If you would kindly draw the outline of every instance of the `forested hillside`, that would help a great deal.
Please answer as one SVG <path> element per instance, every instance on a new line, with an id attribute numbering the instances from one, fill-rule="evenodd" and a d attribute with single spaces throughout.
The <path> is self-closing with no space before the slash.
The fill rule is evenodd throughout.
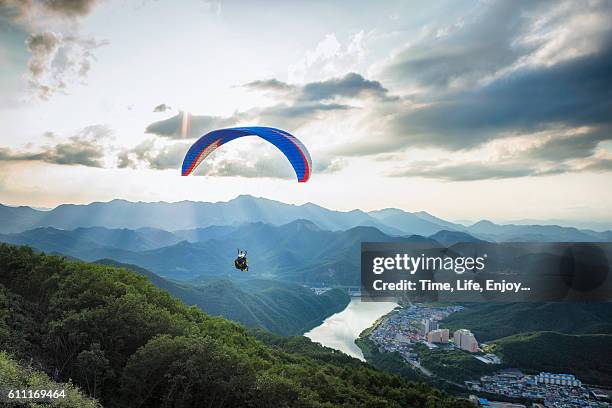
<path id="1" fill-rule="evenodd" d="M 492 345 L 495 352 L 501 356 L 505 364 L 514 367 L 518 367 L 535 372 L 555 372 L 561 370 L 575 375 L 583 381 L 592 384 L 612 385 L 612 335 L 599 334 L 595 335 L 572 335 L 553 332 L 534 332 L 515 335 L 496 340 Z"/>
<path id="2" fill-rule="evenodd" d="M 442 322 L 442 326 L 454 330 L 461 328 L 469 328 L 479 341 L 489 343 L 492 350 L 502 358 L 504 366 L 518 368 L 530 372 L 548 371 L 553 372 L 568 372 L 576 375 L 582 380 L 590 384 L 608 385 L 612 384 L 612 310 L 612 304 L 607 302 L 598 303 L 560 302 L 540 303 L 481 303 L 467 304 L 465 309 L 450 315 Z"/>
<path id="3" fill-rule="evenodd" d="M 39 254 L 28 248 L 1 244 L 0 249 L 0 350 L 11 353 L 18 359 L 30 360 L 61 382 L 71 379 L 89 395 L 98 398 L 105 407 L 184 407 L 203 406 L 226 407 L 420 407 L 469 406 L 467 402 L 451 398 L 427 386 L 406 382 L 393 375 L 380 372 L 356 360 L 317 346 L 302 338 L 295 340 L 266 338 L 267 345 L 239 325 L 204 313 L 195 307 L 186 306 L 136 273 L 111 267 L 68 261 L 58 257 Z"/>
<path id="4" fill-rule="evenodd" d="M 212 279 L 198 285 L 171 281 L 160 277 L 138 266 L 123 264 L 110 260 L 101 260 L 96 263 L 126 268 L 147 277 L 156 286 L 165 290 L 188 305 L 195 305 L 209 314 L 223 317 L 251 327 L 263 328 L 281 335 L 293 335 L 302 334 L 321 323 L 325 318 L 344 309 L 350 300 L 347 293 L 339 289 L 332 289 L 317 296 L 312 290 L 300 285 L 272 280 L 252 279 L 239 281 L 227 279 Z"/>
<path id="5" fill-rule="evenodd" d="M 543 331 L 553 331 L 570 334 L 612 334 L 612 303 L 551 302 L 541 303 L 525 302 L 527 303 L 478 303 L 468 304 L 464 310 L 450 315 L 443 322 L 444 327 L 454 330 L 468 327 L 480 341 L 488 341 L 524 332 Z"/>

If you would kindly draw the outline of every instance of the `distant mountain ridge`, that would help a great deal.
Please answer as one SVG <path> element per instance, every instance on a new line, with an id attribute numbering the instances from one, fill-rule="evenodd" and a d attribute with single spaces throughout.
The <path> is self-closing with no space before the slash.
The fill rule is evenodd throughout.
<path id="1" fill-rule="evenodd" d="M 298 220 L 279 226 L 258 222 L 232 227 L 210 227 L 163 234 L 156 230 L 145 229 L 133 230 L 104 229 L 99 227 L 81 228 L 70 231 L 47 227 L 39 228 L 15 234 L 0 234 L 0 242 L 29 246 L 42 251 L 61 254 L 87 261 L 106 258 L 142 267 L 163 276 L 181 280 L 190 280 L 200 275 L 220 277 L 235 273 L 232 261 L 238 248 L 248 249 L 250 269 L 261 278 L 275 278 L 302 283 L 358 285 L 359 279 L 360 244 L 365 241 L 380 242 L 412 242 L 428 239 L 420 236 L 398 237 L 388 235 L 373 227 L 358 226 L 344 231 L 329 231 L 320 228 L 309 220 Z M 142 246 L 145 241 L 150 249 L 134 250 L 127 247 Z M 115 241 L 102 239 L 113 236 L 123 238 Z M 153 240 L 153 236 L 161 237 L 159 241 Z M 93 235 L 99 238 L 87 238 Z"/>
<path id="2" fill-rule="evenodd" d="M 259 222 L 275 225 L 282 225 L 298 219 L 308 219 L 324 230 L 343 230 L 362 225 L 370 225 L 391 234 L 402 235 L 402 231 L 378 221 L 367 213 L 360 210 L 345 212 L 330 210 L 310 203 L 299 206 L 266 199 L 243 195 L 229 201 L 217 203 L 184 201 L 171 203 L 163 202 L 154 202 L 150 203 L 115 200 L 105 203 L 99 202 L 83 205 L 63 204 L 50 211 L 37 211 L 27 207 L 0 207 L 0 232 L 18 232 L 39 227 L 53 227 L 61 229 L 71 229 L 82 227 L 101 226 L 111 228 L 123 228 L 136 229 L 146 227 L 169 231 L 198 228 L 212 226 L 238 225 L 246 223 Z"/>
<path id="3" fill-rule="evenodd" d="M 53 227 L 59 229 L 71 230 L 81 227 L 100 227 L 136 230 L 143 228 L 167 231 L 191 230 L 213 226 L 226 227 L 258 222 L 279 226 L 301 219 L 308 220 L 323 230 L 335 231 L 346 230 L 360 226 L 373 227 L 389 235 L 396 236 L 418 235 L 429 236 L 442 231 L 455 231 L 467 233 L 479 239 L 497 241 L 612 241 L 612 231 L 598 232 L 590 230 L 552 225 L 502 225 L 483 220 L 469 226 L 447 221 L 422 211 L 413 213 L 394 208 L 390 208 L 368 212 L 360 210 L 344 211 L 330 210 L 312 203 L 296 205 L 246 195 L 242 195 L 226 202 L 203 202 L 183 201 L 170 203 L 166 202 L 132 202 L 118 199 L 107 202 L 96 202 L 85 205 L 64 204 L 48 211 L 40 211 L 26 206 L 16 207 L 0 205 L 0 233 L 16 233 L 41 227 Z M 182 238 L 192 241 L 198 233 L 191 231 L 192 236 L 177 234 Z"/>

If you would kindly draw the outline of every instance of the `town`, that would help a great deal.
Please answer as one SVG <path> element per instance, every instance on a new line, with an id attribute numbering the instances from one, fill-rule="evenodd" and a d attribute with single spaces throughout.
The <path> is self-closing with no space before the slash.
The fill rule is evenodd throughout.
<path id="1" fill-rule="evenodd" d="M 440 327 L 439 322 L 451 314 L 464 309 L 458 305 L 434 305 L 410 303 L 396 309 L 378 321 L 371 331 L 369 338 L 380 352 L 398 352 L 407 363 L 427 377 L 437 376 L 429 368 L 422 365 L 416 350 L 418 345 L 424 345 L 433 352 L 445 350 L 459 350 L 492 367 L 503 364 L 501 358 L 493 353 L 487 353 L 471 331 L 465 328 L 455 330 L 451 337 L 450 329 Z M 569 374 L 542 373 L 535 375 L 527 375 L 517 370 L 501 368 L 490 375 L 483 376 L 478 380 L 465 381 L 461 384 L 452 382 L 470 391 L 490 396 L 495 395 L 504 400 L 522 401 L 514 403 L 495 401 L 472 395 L 471 400 L 479 406 L 503 408 L 517 408 L 526 406 L 559 408 L 564 407 L 608 407 L 609 396 L 601 391 L 584 386 L 579 379 Z"/>

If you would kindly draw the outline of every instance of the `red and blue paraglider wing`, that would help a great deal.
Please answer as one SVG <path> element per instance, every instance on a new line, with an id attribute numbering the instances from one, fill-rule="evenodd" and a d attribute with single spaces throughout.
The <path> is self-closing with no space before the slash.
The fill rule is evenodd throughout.
<path id="1" fill-rule="evenodd" d="M 311 159 L 309 153 L 303 144 L 294 136 L 283 130 L 267 127 L 238 127 L 232 128 L 215 130 L 204 135 L 192 145 L 186 154 L 182 167 L 182 175 L 187 176 L 192 173 L 197 166 L 209 155 L 216 149 L 222 145 L 237 138 L 248 136 L 258 136 L 276 146 L 287 158 L 291 164 L 297 176 L 298 182 L 307 182 L 311 173 Z"/>

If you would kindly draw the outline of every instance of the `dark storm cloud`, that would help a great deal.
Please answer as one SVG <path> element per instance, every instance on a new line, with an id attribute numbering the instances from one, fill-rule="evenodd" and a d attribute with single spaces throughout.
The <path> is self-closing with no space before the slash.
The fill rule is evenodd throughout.
<path id="1" fill-rule="evenodd" d="M 16 18 L 23 18 L 31 16 L 37 16 L 41 14 L 69 18 L 76 18 L 83 17 L 89 14 L 97 4 L 102 1 L 96 0 L 0 0 L 0 6 L 11 8 L 16 12 Z"/>
<path id="2" fill-rule="evenodd" d="M 355 98 L 365 96 L 386 97 L 388 90 L 382 86 L 381 82 L 368 80 L 356 73 L 349 73 L 342 77 L 329 79 L 324 81 L 307 83 L 301 90 L 300 98 L 306 100 L 316 101 L 333 99 L 338 97 Z"/>
<path id="3" fill-rule="evenodd" d="M 333 103 L 326 104 L 320 103 L 299 103 L 301 104 L 289 105 L 277 105 L 267 108 L 251 111 L 249 112 L 255 116 L 274 119 L 274 118 L 295 119 L 306 119 L 311 118 L 317 114 L 322 112 L 335 111 L 342 111 L 352 109 L 349 105 Z"/>
<path id="4" fill-rule="evenodd" d="M 586 166 L 584 168 L 585 171 L 602 172 L 608 172 L 612 171 L 612 159 L 598 159 L 593 161 Z"/>
<path id="5" fill-rule="evenodd" d="M 552 161 L 560 161 L 581 158 L 587 158 L 594 155 L 600 142 L 607 140 L 612 140 L 612 128 L 608 127 L 604 127 L 590 130 L 584 133 L 573 135 L 566 135 L 549 139 L 543 144 L 526 151 L 524 156 L 530 158 Z"/>
<path id="6" fill-rule="evenodd" d="M 0 161 L 38 161 L 55 164 L 66 165 L 81 165 L 89 167 L 102 167 L 105 153 L 105 148 L 100 142 L 110 135 L 110 130 L 104 126 L 91 126 L 84 129 L 78 134 L 71 137 L 65 142 L 43 147 L 34 152 L 15 152 L 7 148 L 0 148 Z"/>
<path id="7" fill-rule="evenodd" d="M 163 112 L 167 111 L 171 109 L 172 108 L 164 103 L 163 103 L 154 107 L 153 112 Z"/>
<path id="8" fill-rule="evenodd" d="M 150 134 L 154 134 L 158 136 L 174 139 L 191 139 L 199 137 L 213 129 L 230 126 L 236 123 L 238 119 L 236 116 L 226 117 L 203 115 L 193 115 L 183 112 L 181 112 L 170 118 L 152 123 L 146 127 L 145 132 Z"/>
<path id="9" fill-rule="evenodd" d="M 99 0 L 43 0 L 41 3 L 48 9 L 54 13 L 68 17 L 81 17 L 90 13 L 96 4 L 100 2 Z"/>
<path id="10" fill-rule="evenodd" d="M 280 104 L 264 108 L 257 108 L 243 112 L 238 112 L 231 116 L 226 117 L 203 115 L 192 115 L 182 112 L 170 118 L 152 123 L 146 127 L 144 132 L 171 139 L 192 139 L 197 138 L 212 130 L 235 125 L 239 122 L 255 122 L 264 125 L 273 124 L 277 127 L 288 127 L 294 129 L 299 127 L 312 120 L 320 118 L 322 113 L 337 111 L 345 111 L 352 108 L 350 106 L 336 103 L 317 103 L 303 102 L 294 104 Z"/>
<path id="11" fill-rule="evenodd" d="M 353 106 L 335 101 L 333 99 L 343 97 L 350 98 L 367 96 L 386 97 L 387 90 L 377 81 L 370 81 L 355 73 L 350 73 L 342 77 L 319 82 L 309 83 L 302 87 L 291 85 L 275 79 L 270 79 L 250 82 L 242 86 L 256 90 L 289 92 L 284 96 L 284 101 L 275 105 L 261 108 L 255 108 L 241 112 L 237 112 L 230 116 L 192 115 L 182 112 L 170 118 L 152 123 L 146 127 L 145 132 L 159 136 L 174 139 L 191 139 L 199 137 L 213 129 L 232 126 L 240 122 L 255 123 L 295 129 L 311 121 L 322 119 L 326 114 L 351 110 Z M 164 103 L 154 108 L 154 112 L 161 112 L 168 107 Z M 185 121 L 186 114 L 189 120 Z"/>
<path id="12" fill-rule="evenodd" d="M 333 113 L 349 111 L 354 108 L 348 105 L 335 103 L 302 102 L 293 104 L 280 104 L 260 109 L 254 109 L 245 113 L 244 118 L 250 118 L 262 124 L 271 124 L 271 126 L 295 130 L 313 121 L 326 119 Z"/>
<path id="13" fill-rule="evenodd" d="M 270 79 L 253 81 L 242 86 L 249 89 L 264 91 L 285 92 L 290 91 L 295 89 L 296 87 L 274 78 Z"/>
<path id="14" fill-rule="evenodd" d="M 545 132 L 551 137 L 538 146 L 520 153 L 497 169 L 478 164 L 450 166 L 433 166 L 405 170 L 406 174 L 424 173 L 428 176 L 449 179 L 479 179 L 478 173 L 483 170 L 484 178 L 550 174 L 550 170 L 542 171 L 542 162 L 562 162 L 593 157 L 600 148 L 603 141 L 612 140 L 612 31 L 606 21 L 612 19 L 612 9 L 607 2 L 505 2 L 493 1 L 485 4 L 453 26 L 434 28 L 390 59 L 381 71 L 384 85 L 407 85 L 411 95 L 393 102 L 378 103 L 371 107 L 362 123 L 366 126 L 371 123 L 367 137 L 335 150 L 338 155 L 357 156 L 406 151 L 420 147 L 433 147 L 448 151 L 471 150 L 493 140 L 519 135 L 541 137 L 540 132 Z M 572 166 L 564 165 L 553 171 L 565 171 Z"/>
<path id="15" fill-rule="evenodd" d="M 366 79 L 362 75 L 352 72 L 340 77 L 332 78 L 322 81 L 311 82 L 301 86 L 286 83 L 276 79 L 272 79 L 255 81 L 245 84 L 244 87 L 255 90 L 266 91 L 291 92 L 292 98 L 296 101 L 303 101 L 314 102 L 329 101 L 338 98 L 376 97 L 383 98 L 387 97 L 388 91 L 380 82 Z"/>
<path id="16" fill-rule="evenodd" d="M 528 153 L 535 159 L 562 159 L 589 157 L 603 140 L 612 140 L 612 49 L 612 35 L 608 33 L 601 41 L 599 51 L 586 55 L 568 59 L 553 65 L 523 66 L 484 85 L 432 94 L 418 108 L 404 100 L 393 103 L 380 104 L 371 111 L 366 122 L 383 124 L 373 127 L 367 138 L 358 140 L 336 152 L 342 155 L 370 155 L 408 149 L 415 147 L 434 147 L 451 151 L 472 149 L 492 140 L 520 134 L 528 134 L 542 131 L 559 132 L 556 136 L 539 148 Z M 580 127 L 592 128 L 586 135 L 565 136 L 569 130 Z"/>
<path id="17" fill-rule="evenodd" d="M 612 124 L 612 47 L 600 53 L 571 60 L 549 67 L 523 69 L 476 90 L 459 92 L 424 108 L 399 113 L 392 121 L 390 130 L 404 139 L 406 145 L 438 146 L 451 150 L 456 150 L 474 147 L 484 142 L 503 136 L 503 132 L 515 133 L 540 131 L 550 126 L 598 126 Z"/>
<path id="18" fill-rule="evenodd" d="M 454 81 L 474 81 L 510 65 L 521 57 L 532 51 L 535 44 L 526 45 L 516 41 L 525 30 L 530 21 L 526 16 L 537 14 L 548 5 L 539 1 L 494 1 L 487 3 L 478 11 L 452 26 L 434 29 L 417 43 L 408 47 L 393 57 L 384 69 L 383 74 L 391 81 L 404 84 L 416 84 L 430 88 L 444 88 Z"/>

